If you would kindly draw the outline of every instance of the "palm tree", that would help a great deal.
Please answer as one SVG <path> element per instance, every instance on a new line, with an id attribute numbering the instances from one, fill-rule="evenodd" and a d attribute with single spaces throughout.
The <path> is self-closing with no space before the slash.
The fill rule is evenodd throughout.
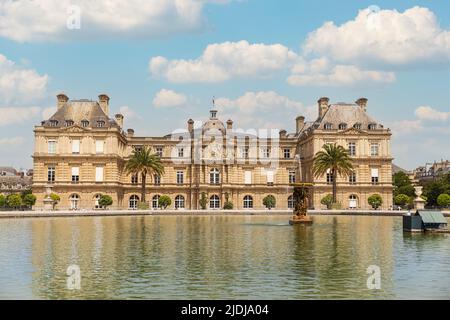
<path id="1" fill-rule="evenodd" d="M 329 170 L 332 177 L 332 183 L 333 189 L 332 195 L 333 203 L 336 203 L 337 183 L 336 179 L 338 174 L 342 176 L 347 176 L 351 174 L 353 170 L 352 160 L 349 155 L 348 151 L 340 145 L 332 144 L 325 144 L 322 150 L 316 153 L 313 160 L 313 173 L 316 178 L 323 176 Z"/>
<path id="2" fill-rule="evenodd" d="M 162 164 L 161 160 L 158 154 L 152 154 L 149 147 L 143 147 L 133 151 L 132 155 L 125 165 L 125 173 L 130 174 L 141 175 L 141 202 L 145 202 L 146 178 L 148 174 L 158 175 L 162 175 L 164 172 L 164 168 Z"/>

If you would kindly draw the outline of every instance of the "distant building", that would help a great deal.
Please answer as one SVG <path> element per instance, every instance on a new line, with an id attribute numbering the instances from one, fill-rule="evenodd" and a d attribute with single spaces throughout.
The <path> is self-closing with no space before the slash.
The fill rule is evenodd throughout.
<path id="1" fill-rule="evenodd" d="M 422 183 L 424 182 L 435 181 L 439 179 L 444 175 L 450 172 L 450 160 L 442 160 L 438 162 L 436 161 L 432 163 L 428 163 L 423 166 L 419 166 L 413 171 L 415 179 Z"/>
<path id="2" fill-rule="evenodd" d="M 8 195 L 14 193 L 20 193 L 31 188 L 32 182 L 32 174 L 31 176 L 27 174 L 31 170 L 25 171 L 19 171 L 14 168 L 10 167 L 0 167 L 0 194 Z"/>
<path id="3" fill-rule="evenodd" d="M 262 198 L 272 194 L 276 199 L 276 209 L 286 209 L 294 207 L 290 184 L 299 180 L 297 175 L 300 158 L 302 171 L 301 181 L 314 183 L 309 208 L 325 208 L 320 203 L 321 198 L 333 191 L 329 173 L 317 178 L 312 176 L 312 158 L 327 143 L 335 143 L 345 146 L 354 160 L 354 174 L 350 177 L 338 177 L 338 200 L 344 208 L 369 209 L 367 198 L 375 192 L 383 197 L 382 208 L 386 209 L 392 206 L 392 175 L 390 141 L 391 131 L 366 114 L 367 99 L 360 99 L 354 104 L 329 104 L 329 98 L 321 98 L 318 102 L 318 119 L 307 123 L 302 115 L 296 118 L 296 132 L 277 131 L 276 136 L 271 136 L 263 139 L 255 133 L 241 132 L 233 129 L 233 120 L 222 122 L 214 109 L 210 111 L 210 118 L 197 128 L 191 118 L 182 133 L 153 137 L 135 137 L 133 129 L 123 130 L 123 115 L 117 113 L 113 119 L 109 115 L 109 96 L 101 94 L 98 101 L 82 100 L 71 100 L 64 94 L 58 94 L 57 99 L 57 112 L 34 129 L 35 135 L 33 191 L 37 196 L 36 209 L 42 207 L 47 185 L 62 198 L 57 208 L 64 209 L 98 209 L 99 194 L 109 194 L 113 199 L 112 208 L 125 209 L 135 209 L 140 201 L 140 177 L 128 175 L 124 172 L 124 165 L 134 149 L 148 147 L 161 157 L 166 172 L 160 177 L 148 177 L 146 199 L 151 207 L 156 208 L 160 195 L 168 195 L 172 200 L 172 208 L 200 209 L 199 203 L 202 193 L 206 194 L 208 201 L 207 207 L 211 209 L 222 208 L 227 197 L 233 204 L 235 209 L 264 209 Z"/>

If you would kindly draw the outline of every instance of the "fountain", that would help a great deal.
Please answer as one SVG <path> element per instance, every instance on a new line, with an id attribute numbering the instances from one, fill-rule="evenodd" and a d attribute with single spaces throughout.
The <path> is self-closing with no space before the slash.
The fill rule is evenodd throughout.
<path id="1" fill-rule="evenodd" d="M 290 184 L 293 186 L 293 198 L 294 204 L 293 215 L 289 222 L 290 225 L 299 224 L 312 224 L 312 220 L 307 214 L 308 203 L 308 199 L 309 189 L 314 185 L 311 183 L 305 183 L 300 181 L 304 180 L 302 178 L 301 159 L 300 155 L 296 155 L 295 157 L 298 161 L 297 173 L 296 176 L 299 182 Z"/>

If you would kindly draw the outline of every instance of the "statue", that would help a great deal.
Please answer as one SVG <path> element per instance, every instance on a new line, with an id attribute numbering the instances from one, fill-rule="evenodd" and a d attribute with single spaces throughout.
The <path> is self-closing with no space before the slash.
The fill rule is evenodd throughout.
<path id="1" fill-rule="evenodd" d="M 302 180 L 301 158 L 298 154 L 294 157 L 298 160 L 297 163 L 298 164 L 296 177 L 299 182 L 291 184 L 294 188 L 293 193 L 293 203 L 294 201 L 293 217 L 289 221 L 290 225 L 299 224 L 312 224 L 312 220 L 307 214 L 308 202 L 308 198 L 309 188 L 314 184 L 310 183 L 305 183 L 301 182 Z"/>

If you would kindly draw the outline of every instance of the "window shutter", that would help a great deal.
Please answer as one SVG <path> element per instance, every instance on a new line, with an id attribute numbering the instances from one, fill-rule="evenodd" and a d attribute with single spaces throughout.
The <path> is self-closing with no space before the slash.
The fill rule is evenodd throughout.
<path id="1" fill-rule="evenodd" d="M 79 176 L 79 167 L 72 167 L 72 176 Z"/>
<path id="2" fill-rule="evenodd" d="M 245 171 L 244 177 L 245 179 L 245 184 L 251 184 L 252 182 L 252 172 L 250 171 Z"/>
<path id="3" fill-rule="evenodd" d="M 96 167 L 96 182 L 100 182 L 103 181 L 103 174 L 104 168 L 102 167 Z"/>
<path id="4" fill-rule="evenodd" d="M 72 153 L 79 153 L 80 151 L 80 140 L 72 140 Z"/>
<path id="5" fill-rule="evenodd" d="M 374 177 L 378 177 L 379 173 L 379 172 L 378 168 L 372 168 L 371 171 L 371 176 Z"/>

